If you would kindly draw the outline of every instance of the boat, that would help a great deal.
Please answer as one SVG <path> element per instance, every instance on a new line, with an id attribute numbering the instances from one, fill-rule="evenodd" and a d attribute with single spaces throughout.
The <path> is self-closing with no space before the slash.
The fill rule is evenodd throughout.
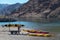
<path id="1" fill-rule="evenodd" d="M 37 31 L 38 30 L 22 30 L 30 33 L 37 33 L 48 34 L 50 32 L 46 32 L 41 30 Z"/>
<path id="2" fill-rule="evenodd" d="M 51 37 L 53 35 L 49 34 L 27 34 L 30 36 L 42 37 Z"/>
<path id="3" fill-rule="evenodd" d="M 49 34 L 49 32 L 40 31 L 32 30 L 24 30 L 22 31 L 29 32 L 29 34 L 27 35 L 32 36 L 44 37 L 51 37 L 53 35 Z"/>

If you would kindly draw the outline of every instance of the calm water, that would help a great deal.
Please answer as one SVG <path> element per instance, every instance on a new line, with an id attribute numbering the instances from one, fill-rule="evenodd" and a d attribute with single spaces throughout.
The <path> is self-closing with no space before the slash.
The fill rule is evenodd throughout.
<path id="1" fill-rule="evenodd" d="M 55 30 L 59 31 L 60 29 L 60 23 L 45 23 L 33 22 L 23 21 L 19 21 L 17 22 L 0 22 L 0 25 L 11 24 L 24 24 L 26 28 L 29 28 L 39 30 L 44 29 L 42 30 L 53 31 L 57 31 Z"/>

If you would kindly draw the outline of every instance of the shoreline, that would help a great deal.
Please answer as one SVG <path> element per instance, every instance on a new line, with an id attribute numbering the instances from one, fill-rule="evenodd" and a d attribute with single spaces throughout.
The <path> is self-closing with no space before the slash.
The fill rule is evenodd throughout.
<path id="1" fill-rule="evenodd" d="M 60 40 L 60 32 L 59 34 L 55 34 L 55 37 L 38 37 L 32 36 L 20 35 L 10 35 L 9 36 L 10 32 L 8 32 L 8 28 L 6 28 L 0 27 L 0 40 Z M 5 32 L 4 33 L 4 31 L 5 31 Z"/>

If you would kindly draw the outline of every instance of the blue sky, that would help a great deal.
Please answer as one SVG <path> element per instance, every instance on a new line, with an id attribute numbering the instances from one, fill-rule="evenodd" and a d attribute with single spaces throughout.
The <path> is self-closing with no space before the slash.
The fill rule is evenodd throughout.
<path id="1" fill-rule="evenodd" d="M 21 3 L 25 3 L 29 0 L 0 0 L 0 4 L 10 4 Z"/>

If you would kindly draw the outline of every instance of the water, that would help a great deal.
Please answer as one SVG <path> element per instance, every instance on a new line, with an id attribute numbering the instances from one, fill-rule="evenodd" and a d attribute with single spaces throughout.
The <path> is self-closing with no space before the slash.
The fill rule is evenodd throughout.
<path id="1" fill-rule="evenodd" d="M 56 31 L 54 32 L 58 31 L 59 33 L 60 27 L 60 23 L 45 23 L 35 22 L 23 21 L 19 21 L 15 22 L 0 22 L 0 25 L 11 24 L 21 24 L 25 25 L 26 28 L 29 28 L 37 30 L 42 30 L 40 29 L 44 30 L 51 31 Z"/>
<path id="2" fill-rule="evenodd" d="M 35 29 L 35 30 L 43 30 L 43 31 L 49 31 L 49 32 L 53 32 L 53 34 L 55 34 L 55 37 L 38 37 L 36 38 L 36 37 L 33 37 L 33 38 L 28 37 L 28 40 L 60 40 L 60 22 L 58 22 L 56 23 L 54 22 L 54 23 L 41 23 L 41 22 L 17 21 L 17 22 L 0 22 L 0 25 L 5 25 L 5 24 L 23 24 L 23 25 L 26 25 L 24 26 L 25 28 Z M 20 34 L 19 37 L 16 37 L 18 39 L 20 38 Z M 23 38 L 26 38 L 27 39 L 26 37 L 23 36 Z M 12 37 L 12 36 L 11 37 Z M 15 37 L 15 36 L 14 36 Z M 9 37 L 10 38 L 10 37 Z M 22 38 L 22 37 L 21 38 Z"/>

